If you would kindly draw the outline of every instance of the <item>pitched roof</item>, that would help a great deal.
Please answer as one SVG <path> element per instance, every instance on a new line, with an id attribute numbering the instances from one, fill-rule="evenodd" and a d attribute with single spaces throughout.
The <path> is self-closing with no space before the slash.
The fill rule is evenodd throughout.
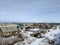
<path id="1" fill-rule="evenodd" d="M 1 29 L 3 33 L 6 32 L 18 31 L 17 26 L 15 25 L 8 25 L 4 26 L 0 26 Z"/>

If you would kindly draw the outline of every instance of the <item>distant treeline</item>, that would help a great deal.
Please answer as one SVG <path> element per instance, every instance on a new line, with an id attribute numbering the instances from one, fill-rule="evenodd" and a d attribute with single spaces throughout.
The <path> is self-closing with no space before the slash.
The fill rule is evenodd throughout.
<path id="1" fill-rule="evenodd" d="M 35 24 L 44 24 L 55 25 L 60 25 L 60 23 L 32 23 Z M 2 23 L 5 24 L 20 24 L 18 25 L 25 24 L 31 24 L 29 23 L 16 23 L 12 22 L 14 23 Z"/>
<path id="2" fill-rule="evenodd" d="M 60 25 L 60 23 L 33 23 L 36 24 L 44 24 L 55 25 Z M 23 23 L 15 23 L 16 24 L 22 25 Z M 24 23 L 25 24 L 30 24 L 28 23 Z"/>

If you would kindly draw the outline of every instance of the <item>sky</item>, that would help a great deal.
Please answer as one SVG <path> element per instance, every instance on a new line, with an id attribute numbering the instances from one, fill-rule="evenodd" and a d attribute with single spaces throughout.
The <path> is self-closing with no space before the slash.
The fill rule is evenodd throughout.
<path id="1" fill-rule="evenodd" d="M 1 21 L 4 22 L 60 22 L 60 0 L 0 0 L 0 23 Z"/>

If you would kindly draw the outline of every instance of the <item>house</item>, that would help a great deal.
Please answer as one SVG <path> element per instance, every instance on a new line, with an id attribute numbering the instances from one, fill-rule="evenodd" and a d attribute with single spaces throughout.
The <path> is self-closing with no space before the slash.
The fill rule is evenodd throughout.
<path id="1" fill-rule="evenodd" d="M 3 37 L 8 37 L 14 35 L 18 35 L 19 31 L 16 24 L 8 24 L 6 25 L 0 25 L 0 36 Z"/>

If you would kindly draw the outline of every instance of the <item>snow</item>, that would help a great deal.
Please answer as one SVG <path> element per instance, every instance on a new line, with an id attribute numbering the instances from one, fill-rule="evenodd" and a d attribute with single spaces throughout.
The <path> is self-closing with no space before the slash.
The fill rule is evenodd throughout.
<path id="1" fill-rule="evenodd" d="M 55 44 L 59 44 L 60 45 L 60 34 L 59 32 L 56 36 L 55 40 Z"/>
<path id="2" fill-rule="evenodd" d="M 40 29 L 39 28 L 35 28 L 33 29 L 29 29 L 27 30 L 34 31 L 40 31 Z"/>
<path id="3" fill-rule="evenodd" d="M 56 39 L 58 40 L 54 42 L 56 43 L 54 44 L 59 43 L 60 39 L 58 39 L 60 36 L 60 30 L 58 26 L 57 25 L 57 29 L 56 30 L 50 29 L 48 29 L 50 32 L 47 31 L 47 33 L 43 35 L 46 37 L 40 38 L 36 38 L 29 35 L 35 32 L 28 31 L 24 32 L 23 30 L 21 33 L 24 37 L 28 37 L 26 38 L 25 39 L 23 42 L 18 42 L 13 45 L 52 45 L 48 43 L 48 40 L 49 39 L 50 40 L 52 40 Z M 34 29 L 35 31 L 40 29 Z M 49 38 L 47 40 L 46 38 L 47 38 Z M 32 28 L 31 30 L 33 30 Z M 56 36 L 55 37 L 55 35 L 56 35 Z M 12 38 L 12 37 L 11 36 L 11 38 Z"/>
<path id="4" fill-rule="evenodd" d="M 8 43 L 12 43 L 13 41 L 18 39 L 18 37 L 16 36 L 12 36 L 8 38 L 2 38 L 0 37 L 1 40 L 0 41 L 3 45 L 7 43 L 8 45 Z"/>
<path id="5" fill-rule="evenodd" d="M 57 25 L 57 29 L 56 30 L 50 29 L 49 28 L 50 32 L 48 32 L 44 35 L 51 40 L 55 39 L 55 34 L 56 34 L 60 33 L 60 30 L 58 26 Z"/>
<path id="6" fill-rule="evenodd" d="M 37 39 L 34 43 L 33 41 L 31 45 L 38 45 L 42 43 L 40 42 L 46 38 L 39 38 L 41 39 Z"/>

